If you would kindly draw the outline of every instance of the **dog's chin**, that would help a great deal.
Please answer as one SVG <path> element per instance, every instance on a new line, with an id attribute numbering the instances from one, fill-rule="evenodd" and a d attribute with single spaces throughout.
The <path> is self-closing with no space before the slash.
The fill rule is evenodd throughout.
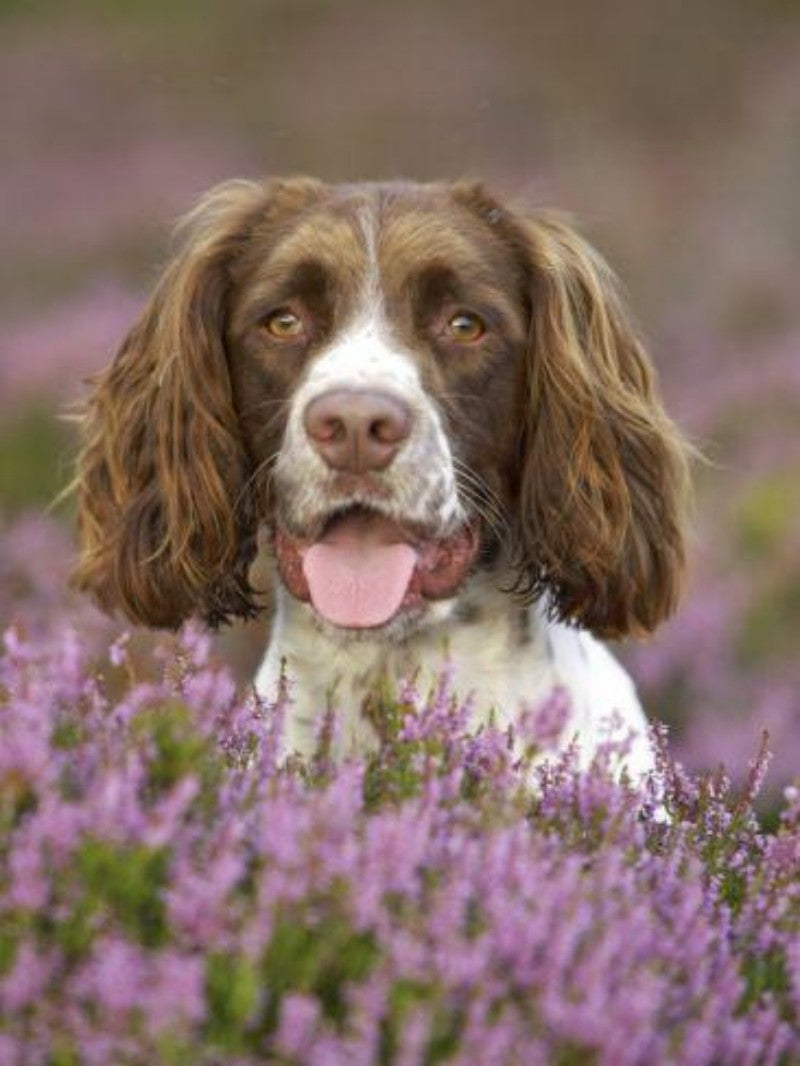
<path id="1" fill-rule="evenodd" d="M 317 522 L 309 533 L 290 532 L 285 524 L 276 524 L 271 539 L 280 579 L 290 595 L 307 605 L 320 629 L 336 642 L 398 642 L 447 612 L 471 574 L 480 548 L 480 528 L 477 522 L 466 521 L 454 529 L 439 533 L 389 517 L 375 510 L 360 506 L 338 511 Z"/>
<path id="2" fill-rule="evenodd" d="M 415 633 L 425 629 L 443 610 L 448 601 L 424 602 L 413 608 L 402 608 L 387 622 L 381 625 L 367 628 L 357 628 L 341 626 L 331 623 L 320 614 L 310 601 L 302 605 L 310 614 L 317 629 L 333 643 L 343 647 L 358 644 L 398 644 L 406 640 Z"/>

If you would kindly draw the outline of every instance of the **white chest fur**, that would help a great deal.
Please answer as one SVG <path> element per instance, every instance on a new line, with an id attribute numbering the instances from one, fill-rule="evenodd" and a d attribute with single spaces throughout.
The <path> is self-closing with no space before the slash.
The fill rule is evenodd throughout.
<path id="1" fill-rule="evenodd" d="M 493 714 L 498 725 L 506 726 L 522 709 L 536 707 L 559 685 L 568 693 L 572 715 L 563 734 L 565 744 L 577 737 L 584 762 L 589 761 L 600 743 L 608 739 L 611 720 L 616 718 L 618 735 L 632 734 L 634 739 L 625 763 L 634 778 L 652 767 L 652 754 L 646 732 L 646 720 L 628 674 L 601 643 L 585 632 L 547 621 L 536 606 L 523 610 L 487 576 L 473 580 L 457 601 L 437 603 L 426 626 L 398 642 L 340 638 L 321 629 L 310 606 L 298 602 L 280 588 L 272 639 L 256 679 L 256 690 L 266 699 L 274 698 L 283 665 L 291 687 L 292 702 L 285 728 L 286 750 L 308 754 L 313 750 L 326 709 L 334 707 L 338 721 L 339 755 L 367 750 L 376 743 L 373 728 L 361 712 L 362 700 L 379 679 L 386 676 L 399 680 L 415 675 L 422 690 L 434 683 L 447 663 L 452 665 L 456 694 L 463 699 L 472 694 L 473 724 L 476 728 Z"/>

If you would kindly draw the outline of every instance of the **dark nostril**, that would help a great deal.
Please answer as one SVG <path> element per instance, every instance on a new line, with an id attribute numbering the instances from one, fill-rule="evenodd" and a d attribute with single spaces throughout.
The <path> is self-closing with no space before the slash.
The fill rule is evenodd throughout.
<path id="1" fill-rule="evenodd" d="M 410 433 L 412 422 L 411 410 L 404 401 L 385 393 L 369 390 L 333 390 L 311 401 L 304 412 L 304 425 L 309 438 L 319 454 L 331 468 L 353 472 L 385 469 Z"/>
<path id="2" fill-rule="evenodd" d="M 403 416 L 394 413 L 389 416 L 384 415 L 372 421 L 368 428 L 369 435 L 380 443 L 395 444 L 402 442 L 408 435 L 408 425 Z"/>
<path id="3" fill-rule="evenodd" d="M 320 442 L 325 442 L 338 440 L 344 438 L 346 434 L 346 428 L 344 423 L 341 418 L 333 416 L 334 417 L 323 418 L 312 423 L 309 432 L 312 437 Z"/>

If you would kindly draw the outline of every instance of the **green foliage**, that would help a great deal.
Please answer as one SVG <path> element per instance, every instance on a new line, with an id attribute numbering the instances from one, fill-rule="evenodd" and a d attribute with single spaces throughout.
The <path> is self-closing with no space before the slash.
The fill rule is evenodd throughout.
<path id="1" fill-rule="evenodd" d="M 0 928 L 0 977 L 4 976 L 11 968 L 15 960 L 18 940 L 18 930 L 10 927 L 10 923 L 5 923 Z"/>
<path id="2" fill-rule="evenodd" d="M 785 574 L 766 584 L 747 609 L 739 631 L 736 650 L 740 662 L 749 668 L 762 664 L 778 662 L 795 653 L 797 646 L 797 634 L 800 629 L 800 573 L 794 574 Z"/>
<path id="3" fill-rule="evenodd" d="M 575 1043 L 569 1043 L 560 1049 L 557 1055 L 554 1066 L 595 1066 L 598 1062 L 598 1057 L 597 1053 L 583 1045 Z"/>
<path id="4" fill-rule="evenodd" d="M 379 1058 L 381 1063 L 392 1062 L 397 1051 L 398 1040 L 409 1014 L 414 1008 L 425 1004 L 431 994 L 431 990 L 425 982 L 399 979 L 391 987 L 387 1000 L 387 1013 L 381 1024 L 381 1036 Z"/>
<path id="5" fill-rule="evenodd" d="M 381 690 L 377 689 L 366 698 L 363 710 L 364 715 L 379 732 L 385 746 L 391 745 L 391 759 L 379 757 L 368 760 L 364 788 L 365 800 L 368 807 L 373 809 L 385 804 L 399 803 L 418 794 L 420 785 L 419 765 L 426 753 L 434 754 L 430 746 L 421 741 L 402 744 L 391 744 L 392 740 L 397 738 L 410 707 L 396 698 L 387 683 Z"/>
<path id="6" fill-rule="evenodd" d="M 212 1044 L 232 1053 L 247 1050 L 247 1028 L 258 1005 L 260 993 L 260 985 L 256 968 L 247 958 L 237 955 L 216 953 L 209 956 L 206 973 L 206 994 L 209 1011 L 207 1037 Z"/>
<path id="7" fill-rule="evenodd" d="M 752 484 L 738 502 L 735 525 L 739 547 L 744 556 L 753 560 L 769 559 L 770 555 L 779 549 L 795 523 L 800 503 L 800 470 L 791 469 L 784 471 L 776 471 Z"/>
<path id="8" fill-rule="evenodd" d="M 210 793 L 222 770 L 221 761 L 208 738 L 197 732 L 191 710 L 183 704 L 177 702 L 148 708 L 137 715 L 134 725 L 135 734 L 154 746 L 154 756 L 148 763 L 148 783 L 150 798 L 154 799 L 168 791 L 187 776 L 197 776 L 206 794 Z"/>
<path id="9" fill-rule="evenodd" d="M 746 988 L 739 1007 L 740 1012 L 744 1012 L 760 1002 L 767 996 L 774 997 L 780 1002 L 785 1001 L 791 992 L 791 983 L 788 972 L 785 951 L 780 947 L 774 947 L 765 952 L 751 955 L 742 965 L 742 972 L 746 982 Z"/>
<path id="10" fill-rule="evenodd" d="M 3 836 L 19 823 L 26 813 L 34 809 L 36 805 L 36 794 L 28 779 L 17 771 L 9 770 L 0 778 L 0 836 Z"/>
<path id="11" fill-rule="evenodd" d="M 282 919 L 275 928 L 266 953 L 259 965 L 240 954 L 218 952 L 209 956 L 206 971 L 206 993 L 209 1019 L 205 1035 L 209 1045 L 231 1054 L 257 1051 L 276 1029 L 282 1000 L 288 992 L 302 992 L 318 997 L 324 1015 L 337 1025 L 343 1025 L 347 1015 L 343 995 L 349 983 L 363 982 L 378 957 L 378 950 L 371 935 L 355 932 L 347 920 L 330 912 L 314 920 L 307 914 Z"/>
<path id="12" fill-rule="evenodd" d="M 85 893 L 74 915 L 76 932 L 83 932 L 100 915 L 106 914 L 120 924 L 130 936 L 145 946 L 153 948 L 163 946 L 169 937 L 162 892 L 166 876 L 169 853 L 166 848 L 152 848 L 145 845 L 115 846 L 113 842 L 88 838 L 76 853 L 76 865 Z"/>
<path id="13" fill-rule="evenodd" d="M 343 991 L 347 984 L 364 980 L 377 958 L 378 950 L 371 935 L 355 932 L 347 919 L 330 912 L 317 922 L 287 917 L 277 925 L 263 962 L 262 976 L 268 999 L 263 1028 L 271 1032 L 276 1022 L 281 999 L 289 991 L 311 993 L 318 997 L 325 1015 L 339 1025 L 344 1019 Z"/>
<path id="14" fill-rule="evenodd" d="M 79 1053 L 72 1045 L 60 1040 L 52 1050 L 48 1062 L 48 1066 L 81 1066 Z"/>
<path id="15" fill-rule="evenodd" d="M 425 1061 L 432 1066 L 437 1063 L 446 1061 L 458 1049 L 460 1037 L 464 1022 L 464 1012 L 458 1009 L 452 1010 L 439 1010 L 434 1016 L 432 1030 L 425 1055 Z"/>
<path id="16" fill-rule="evenodd" d="M 0 509 L 15 511 L 39 505 L 49 506 L 69 479 L 69 473 L 63 460 L 69 449 L 70 434 L 52 409 L 38 405 L 23 407 L 12 416 L 5 416 L 0 423 Z"/>

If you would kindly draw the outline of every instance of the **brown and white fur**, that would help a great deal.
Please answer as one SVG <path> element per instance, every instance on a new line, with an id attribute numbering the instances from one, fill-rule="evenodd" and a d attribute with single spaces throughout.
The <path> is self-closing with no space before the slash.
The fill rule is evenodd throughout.
<path id="1" fill-rule="evenodd" d="M 590 757 L 614 712 L 637 737 L 628 763 L 635 773 L 650 765 L 645 720 L 630 679 L 597 638 L 647 634 L 676 607 L 682 576 L 687 475 L 684 442 L 660 405 L 652 367 L 622 307 L 611 271 L 595 251 L 556 215 L 513 211 L 474 183 L 326 185 L 307 179 L 228 183 L 211 191 L 187 218 L 178 250 L 111 366 L 96 379 L 84 420 L 84 446 L 79 462 L 79 521 L 83 550 L 74 578 L 103 604 L 147 625 L 173 627 L 195 614 L 214 624 L 254 614 L 260 605 L 248 578 L 259 528 L 266 528 L 277 564 L 276 614 L 269 646 L 255 682 L 261 694 L 273 695 L 283 664 L 294 686 L 286 744 L 309 752 L 332 694 L 342 713 L 342 750 L 363 750 L 375 737 L 360 707 L 384 675 L 434 677 L 449 657 L 461 695 L 473 690 L 476 725 L 494 712 L 504 720 L 563 685 L 574 709 L 567 731 Z M 339 540 L 370 555 L 405 553 L 394 601 L 375 588 L 366 595 L 379 606 L 375 617 L 338 611 L 330 572 L 317 579 L 308 561 L 316 544 L 340 552 Z"/>

